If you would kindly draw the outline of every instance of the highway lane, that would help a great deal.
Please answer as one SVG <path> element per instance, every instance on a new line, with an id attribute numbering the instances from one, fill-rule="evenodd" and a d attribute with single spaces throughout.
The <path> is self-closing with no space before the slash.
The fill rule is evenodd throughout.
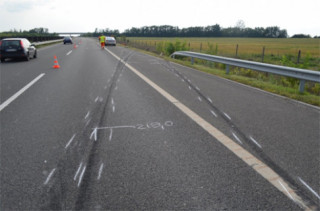
<path id="1" fill-rule="evenodd" d="M 1 73 L 8 74 L 2 80 L 10 79 L 15 90 L 4 88 L 4 100 L 7 98 L 31 79 L 41 73 L 46 74 L 43 78 L 1 112 L 1 209 L 101 209 L 282 209 L 299 210 L 298 206 L 242 161 L 131 71 L 109 53 L 98 48 L 96 40 L 82 38 L 79 47 L 57 45 L 45 49 L 39 59 L 32 60 L 30 71 L 34 71 L 33 76 L 23 80 L 16 80 L 19 85 L 14 84 L 14 76 L 22 75 L 15 67 L 18 63 L 1 64 Z M 180 67 L 173 64 L 120 47 L 107 48 L 136 68 L 167 91 L 233 139 L 235 135 L 241 137 L 237 132 L 247 132 L 247 128 L 238 120 L 237 110 L 222 110 L 236 123 L 239 130 L 230 131 L 230 123 L 220 118 L 218 99 L 210 90 L 206 90 L 205 80 L 221 81 L 185 68 L 176 72 Z M 224 82 L 219 89 L 238 89 L 242 95 L 246 88 Z M 262 133 L 261 137 L 269 137 L 260 130 L 251 136 L 259 140 L 264 150 L 268 145 L 258 135 Z M 51 69 L 55 53 L 62 68 L 58 70 Z M 253 147 L 243 140 L 244 146 L 254 154 L 261 155 Z M 202 96 L 209 96 L 215 107 L 207 105 Z M 180 73 L 186 74 L 191 82 L 186 84 Z M 308 171 L 305 175 L 313 179 L 318 175 L 315 169 L 316 175 Z M 316 110 L 304 108 L 313 115 L 318 114 Z M 226 102 L 219 98 L 219 103 Z"/>

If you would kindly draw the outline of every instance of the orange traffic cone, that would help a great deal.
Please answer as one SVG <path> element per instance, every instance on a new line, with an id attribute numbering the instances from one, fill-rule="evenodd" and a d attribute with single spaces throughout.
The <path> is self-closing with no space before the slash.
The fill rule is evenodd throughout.
<path id="1" fill-rule="evenodd" d="M 53 68 L 55 69 L 59 69 L 60 68 L 60 64 L 59 66 L 56 55 L 54 57 L 54 63 Z"/>
<path id="2" fill-rule="evenodd" d="M 77 47 L 76 43 L 75 45 L 74 43 L 74 49 L 78 48 Z"/>

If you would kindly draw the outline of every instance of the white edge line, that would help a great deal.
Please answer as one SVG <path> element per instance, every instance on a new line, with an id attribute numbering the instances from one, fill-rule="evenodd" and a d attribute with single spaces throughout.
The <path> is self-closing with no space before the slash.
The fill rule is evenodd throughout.
<path id="1" fill-rule="evenodd" d="M 0 105 L 0 111 L 1 111 L 12 102 L 16 99 L 28 89 L 39 80 L 46 74 L 44 73 L 42 73 L 25 86 L 12 96 Z"/>
<path id="2" fill-rule="evenodd" d="M 44 181 L 44 185 L 48 184 L 48 183 L 53 175 L 56 169 L 55 167 L 53 170 L 52 168 L 52 170 L 48 176 L 45 182 Z"/>
<path id="3" fill-rule="evenodd" d="M 78 169 L 74 177 L 74 182 L 76 180 L 79 173 L 83 164 L 82 161 L 79 165 Z"/>
<path id="4" fill-rule="evenodd" d="M 76 134 L 74 134 L 65 147 L 65 149 L 67 149 L 69 145 L 70 145 L 74 138 L 75 138 Z"/>
<path id="5" fill-rule="evenodd" d="M 78 187 L 80 187 L 81 182 L 85 171 L 86 170 L 86 166 L 85 165 L 81 173 L 78 183 Z"/>
<path id="6" fill-rule="evenodd" d="M 320 197 L 319 194 L 315 191 L 304 181 L 299 177 L 298 178 L 302 184 L 306 186 L 320 201 Z"/>

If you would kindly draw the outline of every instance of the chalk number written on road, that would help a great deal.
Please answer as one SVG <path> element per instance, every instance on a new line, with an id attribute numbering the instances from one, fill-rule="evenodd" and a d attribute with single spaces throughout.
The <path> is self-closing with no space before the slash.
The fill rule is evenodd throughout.
<path id="1" fill-rule="evenodd" d="M 140 130 L 151 129 L 151 128 L 155 129 L 160 128 L 165 129 L 165 127 L 169 127 L 173 126 L 173 122 L 171 121 L 167 121 L 163 124 L 162 124 L 158 122 L 147 123 L 146 125 L 142 124 L 140 124 L 136 125 L 136 128 Z"/>

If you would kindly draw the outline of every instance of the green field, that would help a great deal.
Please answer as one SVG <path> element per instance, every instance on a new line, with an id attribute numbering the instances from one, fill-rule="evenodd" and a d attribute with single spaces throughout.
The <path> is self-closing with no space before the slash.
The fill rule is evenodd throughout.
<path id="1" fill-rule="evenodd" d="M 147 46 L 156 50 L 157 45 L 160 43 L 164 44 L 169 42 L 174 43 L 179 42 L 184 43 L 187 49 L 188 50 L 222 56 L 231 57 L 255 61 L 262 62 L 263 47 L 265 49 L 263 62 L 268 63 L 299 67 L 299 63 L 302 68 L 320 71 L 320 39 L 293 39 L 295 38 L 287 39 L 265 38 L 146 38 L 140 37 L 130 38 L 132 37 L 126 39 L 131 42 Z M 283 62 L 283 55 L 292 63 L 284 64 Z M 298 56 L 300 50 L 301 52 L 300 59 L 298 64 Z M 238 52 L 236 57 L 237 44 L 238 46 Z M 306 65 L 302 66 L 303 62 Z"/>
<path id="2" fill-rule="evenodd" d="M 119 43 L 124 43 L 130 47 L 138 48 L 156 55 L 162 55 L 164 59 L 170 60 L 169 55 L 177 50 L 187 50 L 222 56 L 242 59 L 254 61 L 267 63 L 320 71 L 320 39 L 277 39 L 255 38 L 156 38 L 131 37 L 123 39 L 118 39 Z M 190 58 L 181 58 L 174 61 L 199 70 L 233 80 L 271 92 L 314 105 L 320 106 L 320 84 L 311 82 L 306 83 L 304 93 L 299 93 L 298 89 L 300 80 L 271 74 L 268 74 L 246 69 L 234 67 L 230 68 L 230 74 L 225 74 L 225 65 L 196 59 L 194 65 L 190 65 Z M 298 63 L 298 56 L 300 50 L 300 57 Z M 263 57 L 263 48 L 265 48 Z M 238 45 L 238 51 L 236 51 Z"/>

